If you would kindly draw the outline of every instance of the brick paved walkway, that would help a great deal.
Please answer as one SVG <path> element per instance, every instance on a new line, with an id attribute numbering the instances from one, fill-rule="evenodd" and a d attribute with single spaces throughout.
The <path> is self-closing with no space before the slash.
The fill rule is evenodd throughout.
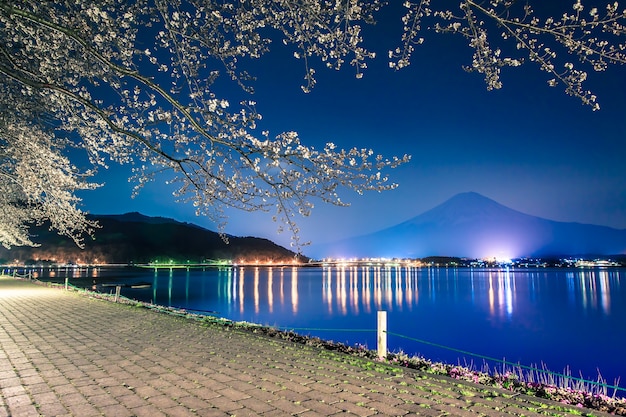
<path id="1" fill-rule="evenodd" d="M 503 391 L 371 362 L 360 358 L 214 325 L 203 325 L 196 321 L 159 313 L 146 309 L 99 300 L 75 293 L 0 277 L 0 416 L 149 416 L 327 416 L 339 414 L 370 415 L 469 416 L 531 416 L 606 415 L 524 396 L 513 396 Z"/>

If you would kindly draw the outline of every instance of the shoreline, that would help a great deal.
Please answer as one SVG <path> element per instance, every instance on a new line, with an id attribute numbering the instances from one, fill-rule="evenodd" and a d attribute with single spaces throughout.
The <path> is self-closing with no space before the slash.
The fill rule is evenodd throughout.
<path id="1" fill-rule="evenodd" d="M 492 388 L 504 389 L 514 395 L 522 394 L 558 402 L 566 405 L 600 411 L 612 414 L 626 416 L 626 390 L 620 387 L 613 389 L 612 397 L 608 395 L 607 388 L 615 387 L 606 383 L 598 384 L 591 381 L 582 382 L 577 378 L 567 375 L 553 373 L 545 369 L 534 372 L 524 371 L 521 366 L 492 372 L 488 369 L 479 371 L 470 367 L 432 361 L 419 356 L 410 357 L 402 352 L 390 352 L 385 359 L 378 358 L 376 351 L 360 346 L 350 346 L 343 343 L 325 340 L 318 337 L 303 335 L 295 332 L 243 321 L 239 322 L 209 314 L 200 314 L 181 309 L 149 303 L 132 299 L 70 286 L 68 289 L 77 294 L 91 298 L 143 308 L 162 314 L 167 314 L 199 322 L 203 325 L 227 327 L 279 339 L 355 356 L 378 363 L 450 378 L 457 380 Z M 64 290 L 65 285 L 16 277 L 44 286 Z M 618 388 L 623 394 L 623 398 L 617 396 Z"/>
<path id="2" fill-rule="evenodd" d="M 76 264 L 8 264 L 0 265 L 2 269 L 0 273 L 6 273 L 7 270 L 15 272 L 42 269 L 85 269 L 100 268 L 125 269 L 129 268 L 161 270 L 174 270 L 185 269 L 190 270 L 232 268 L 321 268 L 332 267 L 336 268 L 353 267 L 367 267 L 388 268 L 405 267 L 416 268 L 492 270 L 526 271 L 531 270 L 569 270 L 573 271 L 588 270 L 601 270 L 626 269 L 626 262 L 605 261 L 600 259 L 590 260 L 585 260 L 581 258 L 575 262 L 567 259 L 559 263 L 552 261 L 539 261 L 532 263 L 522 263 L 504 264 L 483 262 L 449 263 L 425 263 L 418 260 L 345 260 L 298 262 L 294 263 L 286 262 L 253 262 L 193 263 L 156 264 L 148 263 Z"/>

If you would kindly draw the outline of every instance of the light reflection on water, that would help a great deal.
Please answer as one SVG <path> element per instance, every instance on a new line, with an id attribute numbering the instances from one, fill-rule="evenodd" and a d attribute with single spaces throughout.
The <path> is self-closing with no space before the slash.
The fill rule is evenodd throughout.
<path id="1" fill-rule="evenodd" d="M 321 301 L 328 314 L 348 315 L 363 312 L 370 313 L 384 308 L 390 311 L 411 311 L 419 304 L 421 291 L 425 291 L 428 301 L 432 303 L 445 294 L 458 298 L 461 293 L 469 290 L 472 303 L 481 303 L 486 296 L 491 317 L 512 317 L 518 302 L 536 301 L 538 294 L 552 286 L 548 281 L 560 272 L 566 279 L 568 303 L 584 311 L 600 311 L 606 316 L 611 316 L 611 293 L 620 291 L 622 269 L 587 269 L 558 271 L 550 270 L 493 270 L 420 268 L 412 267 L 326 267 L 314 270 L 321 273 Z M 180 282 L 179 274 L 184 274 L 184 300 L 188 302 L 193 296 L 190 291 L 196 280 L 204 276 L 218 275 L 218 293 L 222 295 L 225 301 L 238 304 L 240 314 L 246 311 L 246 298 L 251 296 L 254 302 L 254 312 L 259 315 L 262 304 L 267 306 L 269 313 L 273 313 L 275 302 L 284 307 L 286 300 L 285 287 L 289 288 L 289 301 L 293 315 L 297 314 L 300 295 L 313 295 L 310 288 L 305 289 L 299 288 L 298 276 L 299 268 L 239 267 L 205 271 L 167 269 L 152 271 L 151 301 L 163 300 L 163 290 L 167 293 L 166 304 L 171 305 L 175 301 L 172 296 Z M 93 279 L 91 285 L 77 284 L 94 290 L 99 289 L 100 281 L 116 275 L 116 270 L 106 269 L 104 275 L 100 267 L 88 268 L 64 267 L 60 268 L 38 268 L 32 270 L 34 279 L 52 280 L 68 277 L 72 280 Z M 139 278 L 145 270 L 134 270 L 128 278 Z M 529 300 L 517 300 L 520 292 L 529 296 Z M 469 288 L 463 280 L 466 274 L 469 279 Z M 167 276 L 167 285 L 162 280 L 164 272 Z M 528 286 L 518 292 L 517 285 Z M 307 273 L 314 268 L 306 268 Z M 250 287 L 249 279 L 253 280 Z"/>
<path id="2" fill-rule="evenodd" d="M 397 268 L 392 270 L 379 267 L 373 268 L 334 268 L 326 267 L 321 269 L 320 292 L 322 305 L 329 315 L 357 315 L 362 311 L 369 313 L 385 308 L 391 311 L 411 310 L 419 302 L 418 276 L 419 268 Z M 315 292 L 315 288 L 311 289 L 311 280 L 307 279 L 303 288 L 299 286 L 299 268 L 247 268 L 239 267 L 229 271 L 223 282 L 227 289 L 223 294 L 226 301 L 238 306 L 239 312 L 244 315 L 247 305 L 246 300 L 250 296 L 255 314 L 261 314 L 261 309 L 264 305 L 269 313 L 274 313 L 275 305 L 281 307 L 282 312 L 286 306 L 294 315 L 298 315 L 300 295 L 306 296 L 306 303 L 312 302 L 310 295 Z M 155 280 L 153 287 L 153 299 L 159 299 L 158 284 Z M 288 298 L 285 292 L 285 287 L 289 288 Z M 171 296 L 168 296 L 168 304 L 172 303 Z M 252 278 L 251 288 L 247 287 Z M 310 268 L 304 270 L 310 273 Z"/>
<path id="3" fill-rule="evenodd" d="M 585 376 L 595 379 L 597 367 L 610 383 L 619 375 L 626 377 L 626 361 L 622 352 L 626 342 L 626 289 L 621 283 L 626 269 L 460 269 L 368 266 L 317 268 L 244 267 L 200 270 L 158 270 L 80 268 L 38 269 L 33 272 L 42 279 L 62 282 L 67 275 L 73 285 L 109 291 L 102 283 L 150 282 L 152 287 L 145 289 L 122 288 L 122 294 L 132 298 L 194 310 L 216 312 L 222 317 L 290 328 L 327 329 L 301 331 L 329 339 L 364 344 L 375 349 L 375 333 L 349 333 L 331 329 L 375 329 L 377 310 L 387 310 L 389 331 L 412 338 L 389 337 L 390 349 L 422 354 L 431 359 L 457 362 L 459 355 L 430 347 L 413 339 L 423 340 L 489 356 L 529 365 L 545 363 L 551 369 L 558 371 L 569 365 L 577 376 L 580 369 Z"/>

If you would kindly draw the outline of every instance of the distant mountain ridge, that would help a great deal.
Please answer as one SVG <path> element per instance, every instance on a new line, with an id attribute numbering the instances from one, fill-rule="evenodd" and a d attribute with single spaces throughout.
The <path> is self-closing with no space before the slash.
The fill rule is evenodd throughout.
<path id="1" fill-rule="evenodd" d="M 327 256 L 366 257 L 406 257 L 419 258 L 429 256 L 455 256 L 473 258 L 496 257 L 505 258 L 527 256 L 537 257 L 569 255 L 613 255 L 626 253 L 626 231 L 603 226 L 553 221 L 525 214 L 507 207 L 477 193 L 469 192 L 456 195 L 440 205 L 400 224 L 380 231 L 327 245 Z"/>
<path id="2" fill-rule="evenodd" d="M 0 247 L 0 258 L 7 260 L 30 260 L 37 259 L 87 263 L 148 263 L 156 260 L 165 261 L 172 260 L 178 262 L 202 262 L 208 259 L 212 260 L 225 259 L 237 261 L 243 260 L 252 261 L 256 260 L 282 262 L 293 260 L 296 254 L 266 239 L 251 237 L 239 237 L 227 235 L 229 244 L 226 244 L 219 234 L 196 225 L 177 221 L 173 219 L 162 217 L 152 217 L 134 212 L 118 215 L 91 215 L 90 218 L 98 221 L 101 227 L 96 230 L 94 239 L 86 238 L 84 251 L 80 249 L 69 239 L 58 235 L 44 227 L 33 229 L 34 241 L 41 243 L 41 247 L 15 247 L 10 250 Z"/>

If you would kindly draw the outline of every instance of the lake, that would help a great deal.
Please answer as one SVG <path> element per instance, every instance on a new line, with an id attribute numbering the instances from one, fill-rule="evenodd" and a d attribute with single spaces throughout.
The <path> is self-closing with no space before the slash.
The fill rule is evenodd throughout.
<path id="1" fill-rule="evenodd" d="M 115 290 L 101 284 L 150 283 L 150 287 L 141 289 L 122 288 L 122 294 L 130 298 L 215 315 L 237 321 L 245 321 L 278 327 L 353 345 L 360 344 L 376 350 L 377 311 L 386 310 L 388 317 L 388 350 L 421 355 L 431 360 L 465 364 L 471 362 L 482 369 L 483 359 L 459 353 L 458 350 L 530 366 L 537 365 L 560 373 L 567 367 L 572 374 L 596 381 L 599 371 L 610 385 L 621 376 L 626 380 L 626 268 L 588 269 L 495 269 L 388 267 L 234 267 L 207 270 L 116 268 L 43 268 L 34 270 L 37 278 L 62 283 L 67 275 L 72 285 L 107 292 Z M 456 350 L 450 350 L 434 345 L 442 345 Z"/>

